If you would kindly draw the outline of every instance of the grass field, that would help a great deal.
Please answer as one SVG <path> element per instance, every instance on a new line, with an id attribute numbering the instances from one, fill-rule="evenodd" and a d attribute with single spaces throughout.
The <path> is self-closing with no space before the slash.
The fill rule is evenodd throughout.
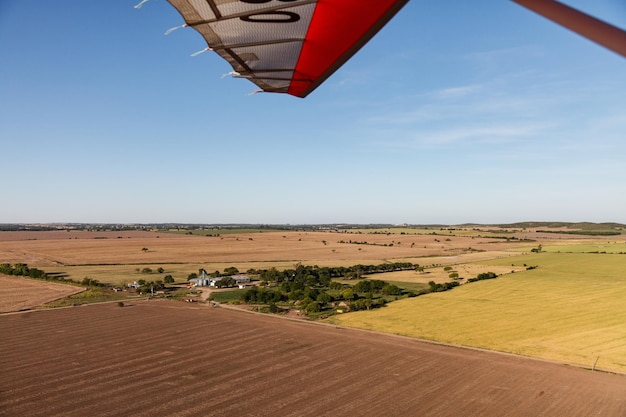
<path id="1" fill-rule="evenodd" d="M 535 269 L 506 275 L 497 279 L 472 283 L 444 293 L 438 293 L 395 302 L 382 309 L 332 317 L 332 323 L 409 336 L 573 363 L 591 367 L 597 362 L 597 368 L 626 371 L 626 255 L 594 254 L 541 253 L 513 258 L 487 261 L 482 264 L 504 267 L 539 266 Z"/>

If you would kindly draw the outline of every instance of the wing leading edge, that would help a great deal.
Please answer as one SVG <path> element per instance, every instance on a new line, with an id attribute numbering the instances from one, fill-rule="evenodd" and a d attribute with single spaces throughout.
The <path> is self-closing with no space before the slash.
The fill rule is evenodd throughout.
<path id="1" fill-rule="evenodd" d="M 409 0 L 168 0 L 179 12 L 188 26 L 192 27 L 202 35 L 210 48 L 227 61 L 239 77 L 248 79 L 265 92 L 285 93 L 299 97 L 306 97 L 338 69 L 376 34 Z"/>

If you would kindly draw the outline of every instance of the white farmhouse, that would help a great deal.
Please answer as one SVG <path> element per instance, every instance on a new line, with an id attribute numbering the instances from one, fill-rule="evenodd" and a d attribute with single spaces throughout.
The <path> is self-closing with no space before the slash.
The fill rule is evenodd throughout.
<path id="1" fill-rule="evenodd" d="M 208 275 L 204 269 L 201 272 L 200 277 L 190 279 L 189 282 L 190 286 L 195 287 L 195 286 L 202 287 L 215 287 L 216 283 L 225 277 L 212 277 Z M 234 275 L 230 277 L 235 280 L 236 285 L 237 285 L 241 288 L 251 281 L 247 275 Z"/>

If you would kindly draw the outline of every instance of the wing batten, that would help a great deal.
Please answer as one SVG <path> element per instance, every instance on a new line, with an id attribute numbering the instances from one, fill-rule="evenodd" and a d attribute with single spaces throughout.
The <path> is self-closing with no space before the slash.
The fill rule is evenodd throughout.
<path id="1" fill-rule="evenodd" d="M 222 18 L 221 12 L 220 11 L 213 0 L 207 0 L 207 1 L 213 12 L 218 19 Z"/>
<path id="2" fill-rule="evenodd" d="M 232 44 L 219 46 L 212 46 L 212 49 L 216 50 L 221 49 L 231 49 L 247 47 L 255 46 L 259 46 L 279 44 L 285 43 L 296 42 L 302 42 L 305 40 L 302 38 L 298 39 L 279 39 L 270 41 L 250 42 L 238 44 Z"/>

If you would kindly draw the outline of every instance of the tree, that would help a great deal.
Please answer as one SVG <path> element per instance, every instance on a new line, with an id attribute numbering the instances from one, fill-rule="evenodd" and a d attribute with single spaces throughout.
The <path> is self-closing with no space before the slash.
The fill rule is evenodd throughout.
<path id="1" fill-rule="evenodd" d="M 218 288 L 223 288 L 232 287 L 236 285 L 236 281 L 234 278 L 230 277 L 225 277 L 221 279 L 217 281 L 216 280 L 215 286 Z"/>
<path id="2" fill-rule="evenodd" d="M 24 276 L 28 276 L 29 272 L 29 268 L 26 264 L 20 263 L 16 263 L 14 267 L 14 275 Z"/>
<path id="3" fill-rule="evenodd" d="M 343 290 L 341 293 L 342 298 L 346 300 L 352 300 L 355 298 L 355 294 L 353 290 L 348 288 L 348 289 Z"/>
<path id="4" fill-rule="evenodd" d="M 29 271 L 28 276 L 32 278 L 47 278 L 47 276 L 45 272 L 36 268 L 30 268 Z"/>
<path id="5" fill-rule="evenodd" d="M 224 269 L 224 275 L 235 275 L 239 273 L 239 271 L 236 267 L 232 266 L 234 267 L 229 267 Z"/>
<path id="6" fill-rule="evenodd" d="M 317 299 L 317 298 L 320 293 L 317 289 L 308 287 L 305 287 L 304 291 L 303 289 L 303 294 L 305 298 L 309 298 L 313 300 Z"/>
<path id="7" fill-rule="evenodd" d="M 387 283 L 382 289 L 382 293 L 386 295 L 400 295 L 402 294 L 402 290 L 397 286 L 396 285 Z"/>
<path id="8" fill-rule="evenodd" d="M 288 294 L 288 298 L 293 301 L 295 301 L 300 300 L 304 298 L 303 291 L 304 290 L 296 289 L 291 291 Z"/>
<path id="9" fill-rule="evenodd" d="M 318 278 L 315 276 L 310 274 L 306 276 L 305 281 L 306 285 L 311 286 L 315 286 L 318 282 Z"/>
<path id="10" fill-rule="evenodd" d="M 321 308 L 319 304 L 315 301 L 311 301 L 306 305 L 305 310 L 308 313 L 315 313 L 321 311 Z"/>
<path id="11" fill-rule="evenodd" d="M 487 273 L 482 273 L 478 274 L 476 278 L 471 278 L 467 281 L 469 282 L 473 282 L 483 280 L 492 279 L 497 278 L 497 274 L 496 274 L 492 272 L 485 272 Z"/>
<path id="12" fill-rule="evenodd" d="M 316 298 L 316 300 L 319 304 L 324 305 L 328 304 L 331 300 L 331 296 L 324 292 L 321 292 Z"/>
<path id="13" fill-rule="evenodd" d="M 338 282 L 334 281 L 329 283 L 329 289 L 334 290 L 339 290 L 343 289 L 343 284 L 342 284 Z"/>
<path id="14" fill-rule="evenodd" d="M 164 283 L 169 284 L 173 284 L 175 281 L 172 275 L 166 275 L 164 278 Z"/>
<path id="15" fill-rule="evenodd" d="M 257 296 L 259 292 L 259 289 L 255 286 L 245 292 L 242 297 L 245 303 L 253 302 L 257 302 Z"/>
<path id="16" fill-rule="evenodd" d="M 157 269 L 157 272 L 161 274 L 162 273 L 164 272 L 164 268 L 160 267 Z"/>
<path id="17" fill-rule="evenodd" d="M 362 293 L 371 292 L 372 290 L 372 284 L 370 280 L 364 280 L 357 283 L 357 284 L 353 286 L 353 290 L 358 293 Z"/>
<path id="18" fill-rule="evenodd" d="M 102 287 L 107 286 L 95 279 L 92 279 L 88 277 L 86 277 L 80 282 L 82 286 L 83 285 L 93 287 Z"/>

